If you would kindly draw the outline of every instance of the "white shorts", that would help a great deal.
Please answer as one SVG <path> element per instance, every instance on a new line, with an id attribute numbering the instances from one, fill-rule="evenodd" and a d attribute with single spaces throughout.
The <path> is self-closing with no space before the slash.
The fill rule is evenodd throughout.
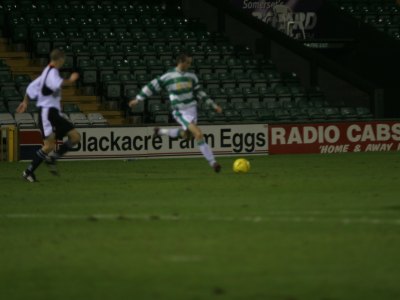
<path id="1" fill-rule="evenodd" d="M 197 122 L 197 106 L 193 106 L 193 107 L 186 108 L 182 110 L 173 110 L 172 114 L 175 120 L 181 125 L 184 130 L 188 130 L 188 127 L 190 123 L 192 123 L 196 124 Z"/>

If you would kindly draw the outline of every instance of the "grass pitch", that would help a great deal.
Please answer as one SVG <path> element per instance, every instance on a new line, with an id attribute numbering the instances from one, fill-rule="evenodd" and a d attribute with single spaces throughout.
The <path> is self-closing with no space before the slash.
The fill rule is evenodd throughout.
<path id="1" fill-rule="evenodd" d="M 230 170 L 234 158 L 220 158 L 223 168 L 222 174 L 214 174 L 203 159 L 168 159 L 156 160 L 59 162 L 61 177 L 52 177 L 43 165 L 36 173 L 40 183 L 30 184 L 19 179 L 27 163 L 0 163 L 0 299 L 20 299 L 172 299 L 244 299 L 313 300 L 400 299 L 400 172 L 400 158 L 398 153 L 361 153 L 342 155 L 308 155 L 249 157 L 252 167 L 251 172 L 244 175 L 235 174 Z"/>

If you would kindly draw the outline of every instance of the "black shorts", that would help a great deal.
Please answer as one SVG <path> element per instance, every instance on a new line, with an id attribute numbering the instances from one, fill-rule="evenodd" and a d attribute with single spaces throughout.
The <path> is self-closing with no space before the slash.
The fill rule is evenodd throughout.
<path id="1" fill-rule="evenodd" d="M 39 107 L 39 116 L 38 120 L 40 129 L 44 138 L 45 139 L 49 137 L 54 132 L 57 140 L 61 140 L 65 136 L 66 136 L 68 132 L 75 128 L 73 124 L 63 117 L 60 114 L 59 110 L 55 108 L 45 108 Z"/>

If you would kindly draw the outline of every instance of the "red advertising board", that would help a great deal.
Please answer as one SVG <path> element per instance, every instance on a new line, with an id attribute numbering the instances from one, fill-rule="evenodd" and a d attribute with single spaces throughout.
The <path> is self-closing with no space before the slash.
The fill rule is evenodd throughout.
<path id="1" fill-rule="evenodd" d="M 376 121 L 374 122 L 334 123 L 306 124 L 292 124 L 276 125 L 270 124 L 268 128 L 269 146 L 269 154 L 275 154 L 304 153 L 334 153 L 357 152 L 400 151 L 400 122 L 394 122 Z"/>

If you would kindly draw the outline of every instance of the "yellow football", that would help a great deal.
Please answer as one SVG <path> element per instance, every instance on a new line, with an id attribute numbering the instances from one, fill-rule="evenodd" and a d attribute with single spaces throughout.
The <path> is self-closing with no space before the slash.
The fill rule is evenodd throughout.
<path id="1" fill-rule="evenodd" d="M 233 164 L 233 171 L 236 173 L 246 173 L 250 171 L 250 163 L 247 159 L 241 158 L 237 159 L 236 159 Z"/>

